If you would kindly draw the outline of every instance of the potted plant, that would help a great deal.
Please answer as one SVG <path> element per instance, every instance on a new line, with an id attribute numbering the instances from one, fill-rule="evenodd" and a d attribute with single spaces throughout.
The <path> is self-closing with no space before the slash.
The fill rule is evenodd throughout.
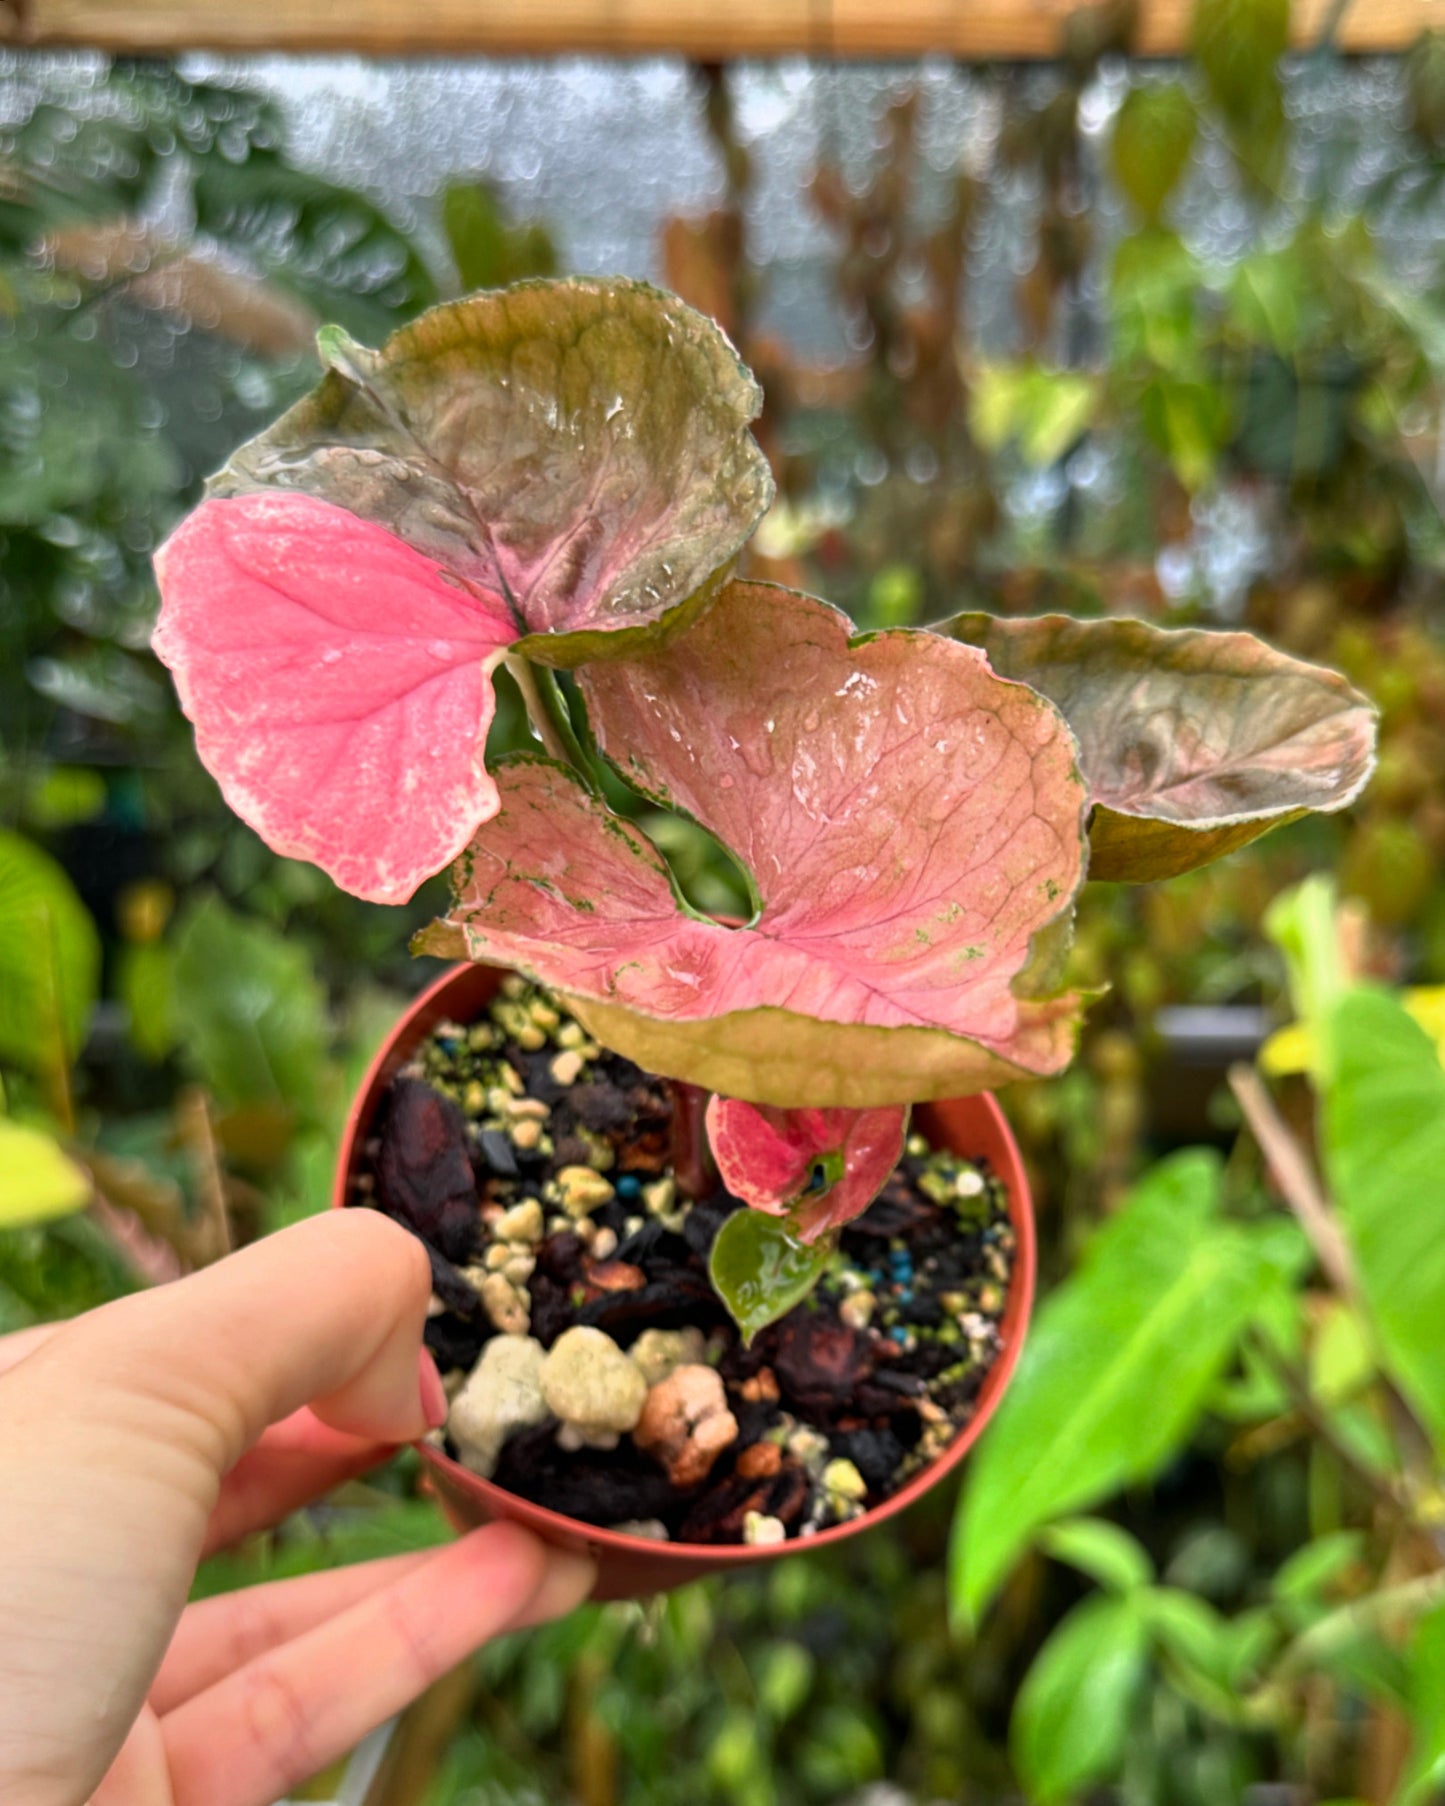
<path id="1" fill-rule="evenodd" d="M 454 904 L 417 950 L 473 965 L 423 997 L 367 1083 L 343 1164 L 343 1202 L 389 1200 L 431 1241 L 440 1309 L 474 1334 L 450 1431 L 475 1473 L 433 1450 L 440 1486 L 459 1514 L 508 1510 L 555 1534 L 612 1546 L 614 1592 L 783 1548 L 795 1534 L 848 1535 L 906 1501 L 960 1457 L 1016 1357 L 1032 1272 L 1026 1200 L 1015 1155 L 990 1105 L 944 1106 L 920 1140 L 907 1111 L 1065 1068 L 1086 999 L 1064 982 L 1074 901 L 1085 876 L 1154 881 L 1191 868 L 1306 810 L 1343 808 L 1368 780 L 1375 734 L 1370 706 L 1338 676 L 1284 657 L 1247 635 L 1159 631 L 1135 621 L 956 617 L 935 628 L 860 635 L 827 603 L 731 574 L 773 491 L 748 427 L 762 397 L 719 330 L 676 300 L 635 282 L 527 283 L 432 310 L 373 353 L 328 328 L 321 386 L 233 458 L 161 553 L 157 651 L 173 671 L 201 753 L 234 808 L 281 853 L 312 859 L 355 895 L 397 903 L 450 863 Z M 874 1321 L 848 1293 L 870 1289 L 855 1238 L 891 1209 L 879 1284 L 896 1306 L 914 1287 L 910 1226 L 926 1239 L 928 1273 L 946 1270 L 960 1238 L 1009 1283 L 928 1295 L 946 1335 L 987 1346 L 993 1373 L 949 1414 L 897 1364 L 930 1323 Z M 613 807 L 618 783 L 710 830 L 746 875 L 754 910 L 736 925 L 695 911 L 654 846 Z M 749 1442 L 739 1422 L 837 1387 L 839 1372 L 874 1389 L 833 1399 L 832 1438 L 873 1434 L 885 1376 L 917 1407 L 921 1458 L 894 1463 L 880 1487 L 791 1411 Z M 592 1474 L 664 1477 L 671 1542 L 619 1511 L 626 1529 L 558 1517 L 525 1492 L 561 1442 Z M 506 661 L 544 750 L 486 763 L 495 670 Z M 639 1298 L 658 1299 L 646 1259 L 664 1244 L 681 1297 L 662 1301 L 673 1342 L 641 1353 Z M 698 1501 L 728 1488 L 736 1548 L 700 1547 Z M 804 1374 L 784 1400 L 759 1338 Z"/>

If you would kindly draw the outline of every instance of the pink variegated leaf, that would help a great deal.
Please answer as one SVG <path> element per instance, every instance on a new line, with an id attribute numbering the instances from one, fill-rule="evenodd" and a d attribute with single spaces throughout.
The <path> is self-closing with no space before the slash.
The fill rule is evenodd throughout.
<path id="1" fill-rule="evenodd" d="M 298 489 L 384 527 L 470 585 L 509 598 L 526 658 L 561 666 L 628 655 L 680 629 L 706 605 L 772 498 L 770 469 L 746 427 L 762 406 L 761 391 L 717 325 L 677 299 L 639 281 L 572 277 L 478 293 L 423 312 L 374 352 L 329 326 L 318 341 L 328 371 L 316 389 L 237 453 L 209 487 L 215 496 Z"/>
<path id="2" fill-rule="evenodd" d="M 999 680 L 977 650 L 907 630 L 850 640 L 847 620 L 825 604 L 771 586 L 733 583 L 686 637 L 640 660 L 589 666 L 580 679 L 600 746 L 636 786 L 709 827 L 748 871 L 760 903 L 753 921 L 734 929 L 679 908 L 662 856 L 566 771 L 527 759 L 498 770 L 500 813 L 481 829 L 457 867 L 458 894 L 449 918 L 419 939 L 419 950 L 515 965 L 560 990 L 598 1039 L 644 1066 L 753 1103 L 860 1108 L 954 1095 L 1063 1068 L 1072 1051 L 1081 999 L 1039 993 L 1034 944 L 1053 941 L 1083 875 L 1085 797 L 1068 729 L 1053 706 L 1027 687 Z"/>
<path id="3" fill-rule="evenodd" d="M 768 1214 L 789 1217 L 792 1231 L 805 1245 L 853 1220 L 869 1207 L 901 1159 L 909 1112 L 905 1105 L 857 1111 L 844 1109 L 782 1109 L 714 1095 L 708 1102 L 706 1119 L 709 1142 L 721 1179 L 733 1196 Z"/>
<path id="4" fill-rule="evenodd" d="M 309 495 L 278 492 L 206 501 L 173 535 L 156 560 L 163 605 L 152 645 L 174 674 L 183 709 L 195 725 L 198 751 L 231 805 L 276 851 L 316 863 L 352 894 L 380 902 L 401 902 L 451 860 L 496 806 L 496 787 L 483 765 L 483 748 L 495 705 L 490 674 L 518 633 L 502 597 L 458 580 L 384 529 Z"/>

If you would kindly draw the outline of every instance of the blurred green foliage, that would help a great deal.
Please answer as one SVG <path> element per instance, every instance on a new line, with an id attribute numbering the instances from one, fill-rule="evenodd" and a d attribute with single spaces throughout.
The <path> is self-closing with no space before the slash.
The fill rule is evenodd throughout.
<path id="1" fill-rule="evenodd" d="M 714 213 L 663 226 L 667 280 L 723 321 L 767 387 L 762 433 L 785 500 L 760 537 L 755 569 L 831 596 L 871 624 L 901 625 L 970 607 L 1138 612 L 1166 622 L 1241 620 L 1297 653 L 1336 663 L 1382 706 L 1381 777 L 1349 818 L 1297 827 L 1168 890 L 1094 887 L 1079 920 L 1078 977 L 1111 985 L 1070 1075 L 1009 1099 L 1041 1201 L 1047 1298 L 1016 1389 L 973 1464 L 950 1552 L 950 1498 L 934 1498 L 889 1533 L 640 1607 L 606 1607 L 483 1652 L 399 1737 L 386 1797 L 446 1806 L 573 1800 L 581 1806 L 767 1806 L 859 1799 L 884 1779 L 916 1801 L 1106 1800 L 1132 1806 L 1216 1806 L 1272 1782 L 1289 1798 L 1428 1802 L 1445 1778 L 1440 1438 L 1438 1056 L 1378 981 L 1445 981 L 1445 653 L 1440 645 L 1439 380 L 1445 344 L 1442 269 L 1405 284 L 1379 225 L 1437 208 L 1445 175 L 1445 39 L 1426 38 L 1408 61 L 1400 130 L 1357 218 L 1334 201 L 1330 159 L 1302 160 L 1278 72 L 1283 0 L 1200 0 L 1191 63 L 1171 73 L 1134 64 L 1101 131 L 1090 107 L 1137 22 L 1127 4 L 1080 15 L 1048 80 L 997 70 L 998 148 L 921 206 L 921 100 L 895 106 L 863 179 L 822 166 L 812 187 L 854 356 L 843 368 L 810 368 L 763 330 L 770 272 L 749 244 L 759 198 L 724 70 L 700 76 L 700 104 L 726 179 Z M 414 972 L 403 947 L 437 897 L 397 913 L 345 899 L 313 869 L 276 858 L 222 807 L 148 646 L 151 553 L 232 448 L 314 380 L 311 331 L 330 318 L 370 343 L 443 292 L 556 269 L 552 237 L 467 179 L 438 198 L 439 269 L 375 202 L 298 166 L 273 103 L 242 86 L 121 64 L 50 73 L 0 135 L 0 819 L 0 1165 L 26 1220 L 0 1230 L 0 1330 L 83 1309 L 327 1204 L 340 1116 Z M 1189 1068 L 1156 1026 L 1169 1003 L 1278 1004 L 1283 964 L 1260 930 L 1270 899 L 1308 871 L 1332 868 L 1370 919 L 1330 982 L 1299 990 L 1299 1013 L 1336 1024 L 1341 1059 L 1278 1097 L 1298 1146 L 1317 1148 L 1352 1284 L 1311 1256 L 1276 1199 L 1219 1065 Z M 443 1532 L 407 1460 L 205 1568 L 201 1591 L 430 1542 Z M 996 182 L 1036 197 L 1015 291 L 1016 344 L 982 359 L 968 333 L 972 261 Z M 736 913 L 747 901 L 722 850 L 671 817 L 648 822 L 698 907 Z M 1229 261 L 1203 256 L 1188 225 L 1191 189 L 1222 178 L 1248 240 Z M 1334 908 L 1316 894 L 1282 919 L 1294 963 L 1334 950 Z M 1226 583 L 1210 564 L 1244 518 L 1268 552 Z M 1134 1182 L 1169 1147 L 1209 1140 L 1228 1155 L 1181 1155 Z M 522 732 L 505 682 L 499 736 Z"/>

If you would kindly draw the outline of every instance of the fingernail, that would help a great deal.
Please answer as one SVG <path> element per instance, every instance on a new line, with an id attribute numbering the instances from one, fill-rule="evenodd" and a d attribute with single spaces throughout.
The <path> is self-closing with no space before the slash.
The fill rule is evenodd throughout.
<path id="1" fill-rule="evenodd" d="M 419 1350 L 418 1367 L 421 1406 L 428 1428 L 436 1429 L 445 1424 L 448 1414 L 448 1401 L 438 1368 L 429 1351 L 424 1346 Z"/>

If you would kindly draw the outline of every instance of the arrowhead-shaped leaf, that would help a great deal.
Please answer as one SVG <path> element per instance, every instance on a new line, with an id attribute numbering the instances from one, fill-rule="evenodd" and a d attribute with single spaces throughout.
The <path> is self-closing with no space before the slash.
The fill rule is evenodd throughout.
<path id="1" fill-rule="evenodd" d="M 171 538 L 156 559 L 163 604 L 152 645 L 174 674 L 183 709 L 195 725 L 198 753 L 237 813 L 279 853 L 313 861 L 351 893 L 378 902 L 401 903 L 460 851 L 477 825 L 496 810 L 496 789 L 481 760 L 495 701 L 489 675 L 518 634 L 500 594 L 464 584 L 390 532 L 311 495 L 277 491 L 205 502 Z"/>
<path id="2" fill-rule="evenodd" d="M 1074 731 L 1092 803 L 1090 877 L 1143 882 L 1166 878 L 1201 866 L 1304 812 L 1341 810 L 1359 795 L 1374 768 L 1375 718 L 1370 702 L 1336 673 L 1286 656 L 1246 633 L 1162 629 L 1131 619 L 1078 620 L 1056 615 L 1011 620 L 970 612 L 944 623 L 938 631 L 982 648 L 999 674 L 1027 683 L 1058 705 Z"/>
<path id="3" fill-rule="evenodd" d="M 708 1101 L 706 1117 L 708 1139 L 721 1179 L 733 1196 L 770 1215 L 789 1217 L 792 1234 L 807 1245 L 829 1230 L 839 1228 L 868 1209 L 902 1156 L 909 1111 L 905 1105 L 858 1111 L 843 1109 L 787 1109 L 754 1105 L 714 1094 Z"/>
<path id="4" fill-rule="evenodd" d="M 419 950 L 513 964 L 560 990 L 597 1038 L 645 1067 L 753 1102 L 854 1109 L 960 1094 L 1063 1068 L 1072 1051 L 1080 998 L 1021 994 L 1035 938 L 1068 913 L 1082 874 L 1084 792 L 1067 727 L 1051 704 L 1026 687 L 1000 681 L 976 651 L 909 630 L 850 640 L 847 620 L 825 604 L 765 585 L 732 584 L 691 633 L 637 662 L 591 666 L 580 679 L 599 744 L 635 786 L 709 827 L 751 876 L 761 904 L 751 924 L 733 930 L 679 907 L 662 856 L 563 769 L 533 758 L 505 764 L 497 773 L 502 808 L 458 862 L 458 896 L 448 923 L 420 938 Z"/>
<path id="5" fill-rule="evenodd" d="M 215 496 L 297 489 L 383 527 L 476 591 L 509 599 L 526 657 L 561 666 L 631 654 L 702 607 L 772 499 L 769 467 L 746 428 L 761 406 L 761 391 L 717 326 L 669 294 L 626 280 L 574 279 L 523 283 L 431 309 L 372 352 L 329 327 L 319 341 L 329 371 L 316 390 L 240 451 L 210 486 Z"/>

